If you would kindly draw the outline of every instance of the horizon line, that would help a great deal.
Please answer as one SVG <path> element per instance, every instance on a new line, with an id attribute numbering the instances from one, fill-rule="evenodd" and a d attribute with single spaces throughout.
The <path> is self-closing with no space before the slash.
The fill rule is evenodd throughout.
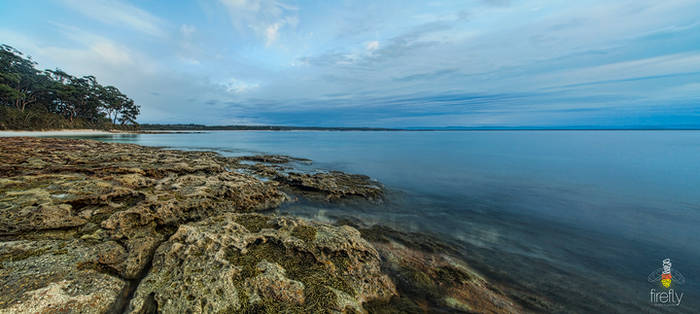
<path id="1" fill-rule="evenodd" d="M 267 125 L 214 125 L 183 123 L 170 124 L 160 123 L 142 123 L 140 129 L 153 130 L 232 130 L 355 130 L 378 131 L 491 131 L 515 131 L 519 130 L 526 131 L 661 131 L 665 130 L 680 131 L 700 131 L 700 126 L 686 127 L 675 126 L 663 127 L 642 126 L 598 127 L 588 126 L 565 127 L 560 126 L 554 127 L 522 126 L 484 126 L 480 127 L 458 126 L 432 127 L 380 127 L 358 126 L 313 126 Z"/>

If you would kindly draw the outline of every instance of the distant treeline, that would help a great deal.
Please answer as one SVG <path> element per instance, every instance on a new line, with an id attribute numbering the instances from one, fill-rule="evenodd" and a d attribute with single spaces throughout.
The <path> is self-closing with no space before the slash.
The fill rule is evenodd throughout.
<path id="1" fill-rule="evenodd" d="M 199 131 L 230 130 L 270 130 L 274 131 L 297 130 L 320 130 L 343 131 L 395 131 L 400 129 L 378 128 L 348 127 L 314 127 L 292 126 L 276 126 L 254 125 L 238 125 L 216 126 L 211 126 L 196 124 L 140 124 L 139 126 L 141 130 L 145 130 L 192 131 Z"/>
<path id="2" fill-rule="evenodd" d="M 113 86 L 104 86 L 98 83 L 94 76 L 75 77 L 58 69 L 54 70 L 38 70 L 34 61 L 17 50 L 7 45 L 0 45 L 0 129 L 23 129 L 28 130 L 78 128 L 97 128 L 108 129 L 112 128 L 131 129 L 137 128 L 136 118 L 140 112 L 140 106 Z"/>

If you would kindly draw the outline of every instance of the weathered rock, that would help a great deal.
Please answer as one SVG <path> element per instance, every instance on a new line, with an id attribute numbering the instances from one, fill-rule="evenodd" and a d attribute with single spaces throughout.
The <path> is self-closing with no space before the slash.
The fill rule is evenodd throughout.
<path id="1" fill-rule="evenodd" d="M 238 161 L 246 161 L 237 163 L 237 168 L 265 179 L 278 182 L 287 190 L 293 193 L 302 195 L 308 198 L 316 200 L 337 201 L 348 198 L 359 198 L 376 202 L 382 201 L 384 193 L 383 186 L 378 182 L 364 175 L 348 174 L 337 171 L 301 173 L 287 166 L 283 165 L 293 161 L 307 163 L 311 160 L 279 155 L 257 155 L 234 158 Z"/>
<path id="2" fill-rule="evenodd" d="M 383 196 L 383 189 L 381 184 L 363 175 L 348 174 L 336 171 L 316 173 L 314 174 L 293 172 L 285 173 L 281 173 L 274 179 L 293 188 L 312 198 L 322 198 L 329 201 L 337 200 L 349 197 L 358 197 L 373 201 L 381 201 Z"/>
<path id="3" fill-rule="evenodd" d="M 24 138 L 4 138 L 0 145 L 0 236 L 9 239 L 42 238 L 34 231 L 49 232 L 64 231 L 63 239 L 72 229 L 74 237 L 90 237 L 96 240 L 114 240 L 122 243 L 128 255 L 120 264 L 110 265 L 126 279 L 136 279 L 148 264 L 158 245 L 177 228 L 180 223 L 198 220 L 226 212 L 255 211 L 276 207 L 286 199 L 286 195 L 277 189 L 275 182 L 262 182 L 251 176 L 226 170 L 227 159 L 210 152 L 183 152 L 123 144 L 110 144 L 84 140 Z"/>
<path id="4" fill-rule="evenodd" d="M 254 304 L 268 300 L 277 300 L 275 301 L 291 304 L 303 304 L 305 300 L 304 297 L 304 286 L 302 282 L 286 278 L 286 270 L 276 263 L 270 263 L 263 259 L 256 267 L 256 271 L 260 274 L 252 278 L 247 278 L 245 281 L 246 292 L 249 297 L 249 303 Z"/>
<path id="5" fill-rule="evenodd" d="M 111 211 L 115 208 L 123 206 L 132 198 L 138 198 L 139 194 L 132 190 L 114 185 L 107 181 L 85 176 L 81 174 L 59 175 L 33 175 L 8 178 L 0 178 L 0 234 L 15 234 L 30 231 L 76 227 L 87 223 L 93 215 L 101 211 Z"/>
<path id="6" fill-rule="evenodd" d="M 373 247 L 360 237 L 360 233 L 352 227 L 336 227 L 308 222 L 300 219 L 249 214 L 226 214 L 194 223 L 181 225 L 176 233 L 156 251 L 151 271 L 141 282 L 131 302 L 130 310 L 136 313 L 144 313 L 146 308 L 156 308 L 165 312 L 216 312 L 221 310 L 234 311 L 270 311 L 275 309 L 287 312 L 306 313 L 324 311 L 342 312 L 347 310 L 362 311 L 362 303 L 376 299 L 387 299 L 395 294 L 394 286 L 387 276 L 381 273 L 379 256 Z"/>
<path id="7" fill-rule="evenodd" d="M 100 242 L 77 240 L 57 240 L 25 241 L 0 242 L 0 313 L 104 313 L 115 310 L 120 307 L 126 295 L 127 282 L 103 270 L 102 263 L 113 263 L 125 257 L 120 246 L 113 242 Z"/>

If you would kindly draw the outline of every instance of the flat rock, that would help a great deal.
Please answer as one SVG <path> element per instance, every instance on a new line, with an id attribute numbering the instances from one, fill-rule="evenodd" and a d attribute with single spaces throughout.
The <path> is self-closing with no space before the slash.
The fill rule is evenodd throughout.
<path id="1" fill-rule="evenodd" d="M 134 279 L 141 275 L 159 244 L 175 231 L 180 223 L 199 220 L 226 212 L 244 212 L 264 210 L 276 207 L 288 198 L 278 189 L 275 182 L 263 182 L 251 176 L 227 170 L 228 160 L 212 152 L 183 152 L 125 144 L 112 144 L 86 140 L 39 138 L 5 138 L 0 145 L 0 236 L 6 240 L 78 237 L 87 237 L 101 241 L 116 241 L 122 244 L 128 256 L 120 263 L 109 265 L 125 279 Z"/>
<path id="2" fill-rule="evenodd" d="M 48 240 L 32 241 L 21 240 L 0 243 L 0 283 L 2 294 L 0 294 L 0 313 L 105 313 L 120 308 L 126 296 L 127 282 L 103 270 L 102 264 L 123 258 L 121 247 L 113 242 L 98 242 L 78 240 Z M 111 251 L 117 254 L 104 254 Z"/>
<path id="3" fill-rule="evenodd" d="M 295 172 L 281 173 L 274 179 L 299 191 L 312 198 L 322 198 L 329 201 L 334 201 L 351 197 L 357 197 L 372 201 L 381 201 L 383 197 L 383 188 L 381 184 L 364 175 L 351 174 L 335 171 L 330 172 L 312 173 L 301 173 Z"/>

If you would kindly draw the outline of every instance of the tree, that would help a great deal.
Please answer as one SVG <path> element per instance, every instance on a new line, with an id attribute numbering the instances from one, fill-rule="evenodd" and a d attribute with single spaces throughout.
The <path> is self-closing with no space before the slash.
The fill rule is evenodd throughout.
<path id="1" fill-rule="evenodd" d="M 124 106 L 124 104 L 128 99 L 128 97 L 120 92 L 116 87 L 112 86 L 101 87 L 100 94 L 100 99 L 102 103 L 102 107 L 105 112 L 112 123 L 116 125 L 118 116 Z"/>
<path id="2" fill-rule="evenodd" d="M 129 99 L 124 103 L 119 113 L 120 113 L 119 121 L 123 125 L 128 124 L 135 125 L 137 124 L 136 119 L 140 112 L 140 106 L 136 105 L 133 100 Z"/>
<path id="3" fill-rule="evenodd" d="M 4 112 L 8 112 L 6 108 L 10 107 L 17 111 L 12 121 L 24 120 L 25 124 L 34 116 L 41 114 L 49 114 L 56 115 L 68 120 L 69 125 L 91 125 L 95 126 L 107 123 L 124 125 L 128 124 L 137 125 L 136 120 L 141 108 L 131 99 L 113 86 L 102 86 L 94 76 L 75 77 L 59 69 L 40 71 L 35 68 L 36 64 L 30 57 L 24 57 L 21 52 L 7 45 L 0 45 L 0 105 Z M 7 125 L 9 120 L 3 122 L 0 116 L 0 126 Z M 79 124 L 73 124 L 77 120 Z"/>
<path id="4" fill-rule="evenodd" d="M 31 58 L 23 58 L 22 53 L 7 45 L 0 45 L 0 96 L 6 104 L 11 104 L 23 113 L 27 106 L 37 100 L 37 93 L 44 89 L 40 86 L 43 81 L 40 76 L 39 71 L 35 69 L 36 62 L 32 61 Z"/>

